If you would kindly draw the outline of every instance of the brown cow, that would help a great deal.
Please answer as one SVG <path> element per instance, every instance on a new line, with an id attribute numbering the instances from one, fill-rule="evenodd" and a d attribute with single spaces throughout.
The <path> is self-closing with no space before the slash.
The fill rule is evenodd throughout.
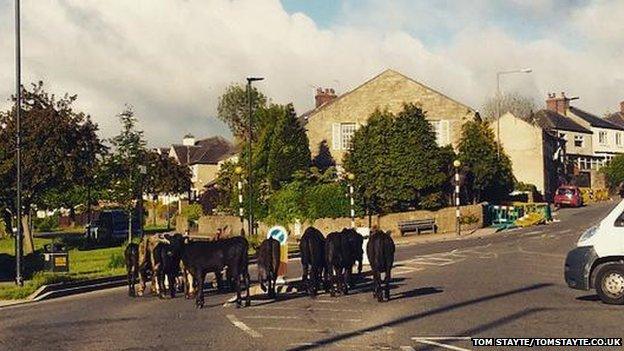
<path id="1" fill-rule="evenodd" d="M 139 287 L 137 293 L 138 296 L 143 296 L 146 286 L 146 273 L 148 268 L 151 268 L 152 273 L 151 276 L 151 283 L 150 290 L 153 295 L 159 295 L 159 284 L 158 280 L 159 270 L 161 269 L 159 261 L 155 259 L 154 250 L 159 243 L 164 243 L 168 244 L 170 242 L 165 238 L 165 234 L 161 233 L 157 234 L 143 236 L 139 244 Z"/>

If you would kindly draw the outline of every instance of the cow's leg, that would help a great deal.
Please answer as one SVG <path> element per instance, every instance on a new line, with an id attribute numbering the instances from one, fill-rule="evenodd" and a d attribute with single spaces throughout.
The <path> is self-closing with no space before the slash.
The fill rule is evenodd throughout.
<path id="1" fill-rule="evenodd" d="M 344 295 L 347 295 L 351 283 L 352 275 L 352 267 L 348 267 L 350 268 L 345 269 L 343 273 L 343 291 Z"/>
<path id="2" fill-rule="evenodd" d="M 310 296 L 314 297 L 315 295 L 316 297 L 317 287 L 317 267 L 313 266 L 312 265 L 309 278 L 305 284 L 305 285 Z M 306 270 L 307 272 L 307 267 Z"/>
<path id="3" fill-rule="evenodd" d="M 250 286 L 250 276 L 248 271 L 246 271 L 244 275 L 246 290 L 246 303 L 245 303 L 247 307 L 251 306 Z"/>
<path id="4" fill-rule="evenodd" d="M 170 295 L 171 298 L 175 298 L 176 292 L 176 277 L 174 272 L 168 272 L 169 289 Z"/>
<path id="5" fill-rule="evenodd" d="M 200 309 L 203 308 L 204 304 L 204 299 L 203 286 L 205 277 L 207 272 L 200 270 L 195 270 L 195 274 L 194 275 L 196 278 L 198 289 L 196 293 L 196 308 Z"/>
<path id="6" fill-rule="evenodd" d="M 361 276 L 363 268 L 363 260 L 362 258 L 359 262 L 358 260 L 358 278 L 361 278 Z"/>
<path id="7" fill-rule="evenodd" d="M 236 292 L 236 307 L 238 308 L 242 307 L 241 288 L 241 280 L 243 277 L 239 274 L 238 269 L 233 269 L 232 272 L 232 278 L 234 278 L 234 285 Z M 228 267 L 228 272 L 230 272 L 230 270 Z"/>
<path id="8" fill-rule="evenodd" d="M 385 297 L 386 301 L 389 301 L 390 297 L 390 290 L 391 272 L 391 268 L 387 268 L 385 274 Z"/>
<path id="9" fill-rule="evenodd" d="M 162 267 L 158 270 L 157 278 L 158 290 L 158 294 L 159 298 L 165 298 L 166 293 L 166 289 L 165 284 L 166 273 Z"/>
<path id="10" fill-rule="evenodd" d="M 128 270 L 127 274 L 128 286 L 128 295 L 131 297 L 135 296 L 134 282 L 135 282 L 134 276 L 135 274 L 134 267 L 130 267 Z"/>
<path id="11" fill-rule="evenodd" d="M 305 287 L 309 294 L 311 294 L 310 280 L 309 278 L 311 277 L 308 277 L 309 271 L 308 265 L 302 263 L 302 283 L 304 287 Z"/>
<path id="12" fill-rule="evenodd" d="M 146 279 L 147 281 L 146 272 L 146 267 L 140 267 L 138 271 L 139 281 L 139 288 L 137 294 L 139 296 L 143 296 L 144 293 L 146 288 Z"/>
<path id="13" fill-rule="evenodd" d="M 184 280 L 185 280 L 184 284 L 185 294 L 185 298 L 189 299 L 192 298 L 195 292 L 194 286 L 195 280 L 193 276 L 189 270 L 185 269 L 184 273 Z"/>
<path id="14" fill-rule="evenodd" d="M 379 270 L 377 269 L 373 269 L 373 297 L 377 298 L 379 302 L 383 299 L 383 298 L 381 290 L 381 274 Z"/>

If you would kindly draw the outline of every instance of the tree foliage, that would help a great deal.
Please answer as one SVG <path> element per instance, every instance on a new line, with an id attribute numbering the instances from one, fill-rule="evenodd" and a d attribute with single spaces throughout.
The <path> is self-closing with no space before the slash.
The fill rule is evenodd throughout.
<path id="1" fill-rule="evenodd" d="M 235 138 L 241 141 L 247 140 L 248 136 L 249 114 L 249 107 L 248 94 L 245 87 L 238 84 L 232 84 L 226 88 L 225 93 L 219 97 L 217 109 L 217 117 L 227 124 Z M 252 106 L 253 112 L 266 107 L 267 99 L 265 95 L 260 92 L 257 88 L 253 87 L 251 93 L 253 102 Z M 254 136 L 260 130 L 259 125 L 254 122 Z"/>
<path id="2" fill-rule="evenodd" d="M 601 172 L 605 174 L 610 188 L 614 188 L 624 185 L 624 155 L 616 155 L 611 161 L 609 165 L 601 168 Z"/>
<path id="3" fill-rule="evenodd" d="M 354 184 L 363 201 L 380 211 L 386 212 L 416 208 L 428 208 L 437 207 L 445 203 L 442 191 L 443 185 L 447 179 L 447 160 L 442 151 L 436 144 L 435 135 L 421 108 L 413 104 L 406 104 L 401 112 L 395 116 L 389 112 L 376 111 L 369 119 L 367 125 L 357 130 L 352 140 L 352 148 L 345 157 L 345 169 L 355 175 Z"/>
<path id="4" fill-rule="evenodd" d="M 463 125 L 461 138 L 458 147 L 459 155 L 465 175 L 464 188 L 467 192 L 467 200 L 471 202 L 489 201 L 497 202 L 505 198 L 513 189 L 515 180 L 512 171 L 511 161 L 501 148 L 500 158 L 497 152 L 498 150 L 494 135 L 488 124 L 470 120 Z"/>
<path id="5" fill-rule="evenodd" d="M 537 110 L 535 102 L 533 98 L 514 93 L 507 93 L 500 96 L 501 97 L 495 96 L 487 100 L 482 107 L 482 113 L 485 121 L 493 121 L 497 119 L 499 111 L 501 116 L 510 111 L 513 115 L 526 121 L 532 123 L 533 112 Z"/>
<path id="6" fill-rule="evenodd" d="M 22 213 L 28 213 L 27 209 L 33 204 L 43 209 L 49 206 L 46 195 L 50 192 L 62 193 L 69 191 L 75 186 L 84 186 L 92 173 L 93 164 L 105 153 L 105 148 L 96 133 L 98 128 L 85 113 L 75 110 L 73 105 L 78 96 L 66 94 L 59 97 L 46 91 L 43 82 L 31 85 L 30 89 L 22 88 L 21 157 Z M 16 166 L 16 146 L 15 135 L 16 129 L 15 108 L 0 114 L 0 122 L 7 127 L 0 131 L 0 182 L 0 207 L 10 208 L 15 214 Z M 24 224 L 27 241 L 26 251 L 32 250 L 28 229 Z M 70 203 L 75 204 L 75 199 Z"/>

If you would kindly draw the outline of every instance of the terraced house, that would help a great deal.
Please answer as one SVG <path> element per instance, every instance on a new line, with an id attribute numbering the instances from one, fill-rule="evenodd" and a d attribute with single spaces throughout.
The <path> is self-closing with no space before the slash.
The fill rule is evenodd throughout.
<path id="1" fill-rule="evenodd" d="M 350 149 L 350 141 L 356 130 L 367 122 L 368 117 L 377 109 L 397 113 L 401 111 L 404 103 L 415 103 L 421 106 L 435 131 L 438 144 L 442 146 L 451 144 L 456 147 L 460 137 L 461 127 L 466 121 L 472 120 L 475 116 L 475 110 L 467 105 L 455 100 L 436 90 L 393 70 L 388 69 L 352 90 L 341 95 L 337 96 L 333 89 L 318 89 L 315 98 L 316 105 L 314 109 L 301 115 L 302 122 L 306 125 L 312 156 L 318 155 L 321 145 L 326 145 L 337 165 L 341 166 L 344 155 Z"/>

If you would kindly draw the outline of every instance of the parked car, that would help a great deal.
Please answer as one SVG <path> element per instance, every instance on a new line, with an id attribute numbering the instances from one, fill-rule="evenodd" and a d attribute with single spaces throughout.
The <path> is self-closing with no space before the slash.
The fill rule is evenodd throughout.
<path id="1" fill-rule="evenodd" d="M 97 241 L 115 241 L 127 239 L 129 223 L 127 211 L 121 210 L 105 210 L 98 213 L 94 221 L 87 228 L 86 235 L 91 238 Z M 135 235 L 140 235 L 140 226 L 136 215 L 132 217 L 132 233 Z"/>
<path id="2" fill-rule="evenodd" d="M 598 224 L 586 230 L 580 237 L 575 248 L 568 253 L 565 261 L 564 274 L 566 282 L 570 288 L 582 290 L 595 289 L 600 299 L 604 302 L 610 304 L 624 304 L 624 199 Z"/>
<path id="3" fill-rule="evenodd" d="M 565 206 L 574 207 L 579 207 L 583 205 L 582 195 L 580 189 L 576 186 L 572 186 L 568 185 L 566 186 L 560 186 L 557 190 L 554 197 L 554 202 L 555 206 L 561 207 Z"/>

